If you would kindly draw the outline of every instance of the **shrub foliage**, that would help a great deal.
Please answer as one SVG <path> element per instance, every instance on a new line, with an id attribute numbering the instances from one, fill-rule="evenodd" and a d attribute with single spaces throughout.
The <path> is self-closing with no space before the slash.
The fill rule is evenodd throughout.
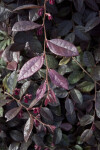
<path id="1" fill-rule="evenodd" d="M 0 149 L 5 150 L 58 150 L 100 150 L 100 81 L 100 34 L 100 0 L 1 0 L 0 3 L 0 78 Z"/>

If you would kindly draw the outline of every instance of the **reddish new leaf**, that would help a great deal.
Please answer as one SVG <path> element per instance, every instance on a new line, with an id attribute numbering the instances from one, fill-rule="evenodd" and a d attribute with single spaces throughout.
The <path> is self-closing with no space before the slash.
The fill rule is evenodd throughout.
<path id="1" fill-rule="evenodd" d="M 52 98 L 53 102 L 57 102 L 55 94 L 53 90 L 51 88 L 50 90 L 50 94 Z"/>
<path id="2" fill-rule="evenodd" d="M 24 138 L 26 142 L 27 142 L 32 131 L 33 127 L 33 119 L 31 115 L 30 117 L 27 121 L 24 128 Z"/>
<path id="3" fill-rule="evenodd" d="M 13 62 L 8 63 L 7 68 L 9 70 L 16 70 L 17 68 L 17 62 L 15 61 L 11 61 Z"/>
<path id="4" fill-rule="evenodd" d="M 36 97 L 35 100 L 33 100 L 29 107 L 30 108 L 31 108 L 38 103 L 41 98 L 43 98 L 44 95 L 46 91 L 46 81 L 42 84 L 41 85 L 38 89 L 36 93 Z"/>
<path id="5" fill-rule="evenodd" d="M 54 70 L 53 69 L 49 69 L 49 72 L 48 70 L 50 78 L 53 83 L 57 86 L 64 88 L 68 90 L 68 81 L 62 76 Z"/>
<path id="6" fill-rule="evenodd" d="M 51 39 L 53 40 L 48 40 L 47 42 L 47 46 L 48 46 L 51 52 L 57 55 L 68 57 L 75 56 L 79 55 L 78 54 L 77 48 L 72 44 L 71 43 L 61 39 Z"/>
<path id="7" fill-rule="evenodd" d="M 18 107 L 14 108 L 10 110 L 5 114 L 5 119 L 6 117 L 8 122 L 9 121 L 12 119 L 20 112 L 21 108 L 22 107 Z"/>
<path id="8" fill-rule="evenodd" d="M 36 93 L 36 98 L 37 100 L 41 99 L 44 95 L 44 94 L 46 91 L 46 81 L 42 84 L 41 85 L 38 89 Z"/>
<path id="9" fill-rule="evenodd" d="M 26 31 L 35 29 L 41 26 L 41 25 L 38 24 L 30 21 L 18 21 L 20 22 L 16 22 L 13 27 L 12 30 L 13 31 Z"/>
<path id="10" fill-rule="evenodd" d="M 44 62 L 44 57 L 42 56 L 38 56 L 36 57 L 35 57 L 31 59 L 27 62 L 26 62 L 22 68 L 21 69 L 19 74 L 18 81 L 29 77 L 39 70 L 42 66 Z"/>
<path id="11" fill-rule="evenodd" d="M 20 6 L 13 10 L 13 12 L 25 9 L 29 9 L 38 8 L 43 8 L 43 6 L 41 6 L 30 4 L 26 4 L 28 5 L 24 5 Z"/>

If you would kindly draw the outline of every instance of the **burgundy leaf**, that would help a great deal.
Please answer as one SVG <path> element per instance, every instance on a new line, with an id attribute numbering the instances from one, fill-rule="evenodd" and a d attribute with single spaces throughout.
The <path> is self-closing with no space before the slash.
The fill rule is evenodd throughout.
<path id="1" fill-rule="evenodd" d="M 42 84 L 41 85 L 38 89 L 36 93 L 36 99 L 32 101 L 32 102 L 29 107 L 30 108 L 31 108 L 35 105 L 37 105 L 35 104 L 39 102 L 39 101 L 44 95 L 46 91 L 46 81 Z"/>
<path id="2" fill-rule="evenodd" d="M 46 80 L 38 89 L 36 93 L 36 98 L 37 100 L 41 99 L 44 95 L 44 94 L 46 91 Z"/>
<path id="3" fill-rule="evenodd" d="M 68 82 L 64 77 L 59 74 L 54 70 L 53 69 L 49 69 L 49 72 L 48 70 L 50 78 L 53 83 L 57 86 L 64 88 L 68 90 Z"/>
<path id="4" fill-rule="evenodd" d="M 29 77 L 39 70 L 42 66 L 44 62 L 44 57 L 42 56 L 38 56 L 36 57 L 35 57 L 31 59 L 27 62 L 26 62 L 22 68 L 21 69 L 19 74 L 18 81 Z"/>
<path id="5" fill-rule="evenodd" d="M 11 61 L 13 62 L 8 63 L 7 68 L 9 70 L 16 70 L 17 66 L 17 62 L 15 61 Z"/>
<path id="6" fill-rule="evenodd" d="M 26 4 L 28 5 L 24 5 L 20 6 L 13 10 L 13 12 L 21 10 L 26 9 L 39 8 L 43 8 L 43 6 L 41 6 L 30 4 Z"/>
<path id="7" fill-rule="evenodd" d="M 99 11 L 99 9 L 98 5 L 97 5 L 95 0 L 85 0 L 86 4 L 92 9 L 95 11 Z"/>
<path id="8" fill-rule="evenodd" d="M 26 142 L 27 142 L 32 131 L 33 127 L 33 119 L 31 115 L 30 117 L 27 121 L 24 128 L 24 138 Z"/>
<path id="9" fill-rule="evenodd" d="M 18 107 L 14 108 L 10 110 L 5 114 L 5 119 L 6 117 L 8 122 L 9 121 L 12 119 L 20 112 L 21 108 L 22 107 Z"/>
<path id="10" fill-rule="evenodd" d="M 18 21 L 20 22 L 16 22 L 13 27 L 12 30 L 13 31 L 26 31 L 35 29 L 41 26 L 41 25 L 38 24 L 30 21 Z"/>
<path id="11" fill-rule="evenodd" d="M 67 131 L 71 130 L 72 129 L 72 125 L 68 123 L 62 123 L 60 127 L 64 130 Z"/>
<path id="12" fill-rule="evenodd" d="M 57 55 L 68 57 L 75 56 L 79 55 L 78 54 L 77 48 L 72 44 L 71 43 L 61 39 L 51 39 L 53 40 L 48 40 L 47 43 L 48 48 L 49 46 L 50 51 Z"/>
<path id="13" fill-rule="evenodd" d="M 50 90 L 50 94 L 53 100 L 53 102 L 57 102 L 55 94 L 53 90 L 51 88 Z"/>
<path id="14" fill-rule="evenodd" d="M 10 49 L 8 50 L 13 51 L 15 52 L 24 50 L 25 46 L 25 44 L 18 43 L 14 43 L 10 45 Z"/>

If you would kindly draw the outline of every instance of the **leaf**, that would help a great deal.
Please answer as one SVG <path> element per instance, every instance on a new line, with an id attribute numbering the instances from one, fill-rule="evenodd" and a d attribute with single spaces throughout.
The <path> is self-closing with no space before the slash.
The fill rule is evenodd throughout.
<path id="1" fill-rule="evenodd" d="M 16 86 L 17 82 L 17 72 L 15 70 L 14 73 L 13 71 L 9 77 L 8 77 L 7 81 L 6 85 L 7 83 L 6 89 L 7 87 L 8 93 L 9 91 L 12 95 L 13 93 L 13 92 Z"/>
<path id="2" fill-rule="evenodd" d="M 20 22 L 16 22 L 13 27 L 12 30 L 13 31 L 26 31 L 35 29 L 40 27 L 41 25 L 38 24 L 30 21 L 18 21 Z"/>
<path id="3" fill-rule="evenodd" d="M 90 115 L 84 115 L 80 120 L 80 124 L 81 126 L 85 126 L 92 123 L 94 120 L 94 116 Z"/>
<path id="4" fill-rule="evenodd" d="M 47 60 L 48 64 L 48 67 L 54 69 L 56 69 L 58 66 L 58 62 L 56 58 L 52 55 L 46 55 Z M 45 59 L 44 64 L 46 67 L 46 61 Z"/>
<path id="5" fill-rule="evenodd" d="M 41 17 L 38 15 L 38 11 L 40 10 L 36 9 L 31 9 L 29 12 L 29 20 L 33 22 L 39 19 Z"/>
<path id="6" fill-rule="evenodd" d="M 85 142 L 89 140 L 93 134 L 93 130 L 91 129 L 86 129 L 82 134 L 80 138 L 82 142 Z"/>
<path id="7" fill-rule="evenodd" d="M 10 133 L 11 138 L 15 141 L 17 142 L 21 142 L 25 139 L 23 139 L 23 135 L 22 132 L 21 132 L 17 130 L 11 130 Z"/>
<path id="8" fill-rule="evenodd" d="M 76 118 L 77 120 L 76 115 L 75 111 L 74 110 L 72 114 L 67 112 L 66 115 L 66 117 L 69 123 L 71 123 L 73 126 L 76 122 Z"/>
<path id="9" fill-rule="evenodd" d="M 43 119 L 46 123 L 51 124 L 53 123 L 53 117 L 52 113 L 50 109 L 46 107 L 41 107 L 40 113 Z"/>
<path id="10" fill-rule="evenodd" d="M 83 148 L 79 145 L 75 145 L 75 150 L 83 150 Z"/>
<path id="11" fill-rule="evenodd" d="M 83 102 L 83 97 L 80 91 L 76 89 L 74 89 L 70 91 L 71 96 L 74 101 L 79 104 L 82 104 Z"/>
<path id="12" fill-rule="evenodd" d="M 20 148 L 20 150 L 27 150 L 30 145 L 31 145 L 32 141 L 32 140 L 29 139 L 27 142 L 22 142 Z"/>
<path id="13" fill-rule="evenodd" d="M 24 138 L 26 142 L 27 142 L 32 131 L 33 127 L 33 120 L 32 116 L 30 116 L 25 125 L 24 130 Z"/>
<path id="14" fill-rule="evenodd" d="M 70 84 L 74 84 L 81 80 L 85 75 L 84 72 L 80 71 L 75 71 L 73 72 L 69 75 L 68 80 Z"/>
<path id="15" fill-rule="evenodd" d="M 67 97 L 68 93 L 65 89 L 61 88 L 56 88 L 55 90 L 54 88 L 55 95 L 59 98 L 63 98 Z"/>
<path id="16" fill-rule="evenodd" d="M 18 81 L 29 77 L 31 76 L 41 68 L 44 62 L 44 57 L 42 56 L 38 56 L 36 57 L 35 57 L 31 59 L 27 62 L 26 62 L 22 68 L 21 69 L 19 74 Z"/>
<path id="17" fill-rule="evenodd" d="M 70 58 L 62 57 L 64 58 L 60 60 L 59 65 L 66 65 L 70 60 Z"/>
<path id="18" fill-rule="evenodd" d="M 8 149 L 9 150 L 18 150 L 19 148 L 20 143 L 14 142 L 11 144 L 10 145 Z"/>
<path id="19" fill-rule="evenodd" d="M 93 82 L 85 81 L 77 85 L 77 87 L 80 91 L 85 92 L 91 92 L 94 88 L 94 83 Z"/>
<path id="20" fill-rule="evenodd" d="M 76 8 L 76 10 L 80 12 L 83 6 L 83 4 L 84 0 L 73 0 L 75 8 Z"/>
<path id="21" fill-rule="evenodd" d="M 43 8 L 43 6 L 41 6 L 30 4 L 26 4 L 28 5 L 24 5 L 20 6 L 13 10 L 13 12 L 14 12 L 25 9 L 32 9 L 35 8 L 33 9 L 38 8 Z"/>
<path id="22" fill-rule="evenodd" d="M 87 32 L 91 30 L 95 27 L 100 24 L 100 18 L 98 17 L 94 17 L 96 18 L 93 18 L 87 22 L 86 26 L 85 27 L 85 32 Z"/>
<path id="23" fill-rule="evenodd" d="M 95 121 L 95 125 L 100 131 L 100 121 Z"/>
<path id="24" fill-rule="evenodd" d="M 64 1 L 65 0 L 56 0 L 56 1 L 58 4 Z"/>
<path id="25" fill-rule="evenodd" d="M 3 107 L 0 107 L 0 117 L 3 117 L 3 111 L 4 113 Z"/>
<path id="26" fill-rule="evenodd" d="M 13 62 L 9 62 L 7 66 L 8 71 L 9 70 L 12 70 L 13 71 L 17 69 L 17 62 L 15 61 L 11 61 Z"/>
<path id="27" fill-rule="evenodd" d="M 9 46 L 5 49 L 5 50 L 2 55 L 2 58 L 5 60 L 3 61 L 10 62 L 13 60 L 13 54 L 10 50 L 11 45 Z"/>
<path id="28" fill-rule="evenodd" d="M 40 135 L 36 134 L 34 134 L 33 139 L 34 143 L 39 146 L 44 147 L 44 144 L 43 139 Z"/>
<path id="29" fill-rule="evenodd" d="M 64 36 L 68 34 L 72 28 L 72 21 L 66 20 L 68 21 L 63 21 L 60 23 L 59 23 L 57 27 L 59 37 L 60 36 Z M 62 29 L 62 30 L 61 31 L 61 29 Z"/>
<path id="30" fill-rule="evenodd" d="M 19 97 L 20 95 L 20 99 L 21 99 L 23 95 L 24 95 L 31 83 L 31 81 L 28 81 L 24 83 L 21 87 Z"/>
<path id="31" fill-rule="evenodd" d="M 47 44 L 51 52 L 57 55 L 68 57 L 75 56 L 79 55 L 78 54 L 77 48 L 72 44 L 71 43 L 61 39 L 51 39 L 53 40 L 49 40 L 48 39 Z"/>
<path id="32" fill-rule="evenodd" d="M 83 62 L 85 66 L 90 67 L 94 66 L 95 65 L 94 58 L 91 52 L 87 51 L 85 51 L 83 55 Z"/>
<path id="33" fill-rule="evenodd" d="M 96 66 L 92 68 L 91 75 L 92 76 L 94 80 L 99 81 L 100 79 L 100 66 Z"/>
<path id="34" fill-rule="evenodd" d="M 8 122 L 9 121 L 12 119 L 20 112 L 21 108 L 22 107 L 18 107 L 14 108 L 10 110 L 5 114 L 5 119 L 6 117 Z"/>
<path id="35" fill-rule="evenodd" d="M 68 90 L 68 83 L 66 79 L 55 71 L 56 70 L 50 69 L 48 70 L 50 78 L 54 85 L 55 84 L 57 86 L 64 88 L 67 90 Z"/>
<path id="36" fill-rule="evenodd" d="M 69 73 L 73 71 L 73 67 L 72 69 L 69 65 L 61 65 L 63 66 L 59 66 L 58 71 L 59 74 L 62 75 Z"/>
<path id="37" fill-rule="evenodd" d="M 2 22 L 9 18 L 10 14 L 11 16 L 11 11 L 8 9 L 2 6 L 0 6 L 0 22 Z"/>
<path id="38" fill-rule="evenodd" d="M 72 129 L 72 125 L 68 123 L 62 123 L 60 127 L 61 127 L 62 130 L 67 131 L 68 131 Z"/>
<path id="39" fill-rule="evenodd" d="M 70 114 L 73 114 L 74 110 L 74 106 L 72 102 L 72 100 L 67 98 L 65 102 L 65 107 L 66 111 Z"/>
<path id="40" fill-rule="evenodd" d="M 95 11 L 99 11 L 98 5 L 96 4 L 95 0 L 90 0 L 92 1 L 88 0 L 85 0 L 86 4 L 92 9 Z"/>
<path id="41" fill-rule="evenodd" d="M 97 93 L 95 105 L 96 115 L 97 113 L 98 118 L 100 118 L 100 91 L 97 92 Z"/>
<path id="42" fill-rule="evenodd" d="M 53 140 L 54 144 L 59 144 L 62 138 L 62 132 L 60 128 L 56 128 L 54 132 L 54 135 Z"/>
<path id="43" fill-rule="evenodd" d="M 75 23 L 79 25 L 82 25 L 82 15 L 79 13 L 77 12 L 73 14 L 72 18 Z"/>
<path id="44" fill-rule="evenodd" d="M 9 50 L 15 52 L 24 50 L 25 46 L 25 44 L 17 43 L 13 43 L 12 45 L 11 43 Z"/>

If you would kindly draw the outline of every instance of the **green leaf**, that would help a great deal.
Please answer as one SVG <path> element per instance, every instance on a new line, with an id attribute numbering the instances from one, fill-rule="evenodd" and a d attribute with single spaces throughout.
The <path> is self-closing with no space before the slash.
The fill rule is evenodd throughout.
<path id="1" fill-rule="evenodd" d="M 37 72 L 39 73 L 40 77 L 45 78 L 46 78 L 46 69 L 41 69 Z"/>
<path id="2" fill-rule="evenodd" d="M 93 82 L 85 81 L 77 85 L 77 87 L 80 91 L 85 92 L 91 92 L 94 88 L 94 83 Z"/>
<path id="3" fill-rule="evenodd" d="M 82 104 L 83 103 L 83 99 L 82 95 L 80 91 L 76 89 L 74 89 L 70 91 L 71 96 L 73 100 L 77 103 Z"/>
<path id="4" fill-rule="evenodd" d="M 73 71 L 71 67 L 67 65 L 61 65 L 60 67 L 59 65 L 58 72 L 59 74 L 64 75 L 65 73 L 69 73 Z"/>
<path id="5" fill-rule="evenodd" d="M 60 60 L 59 65 L 66 65 L 70 60 L 70 58 L 62 57 L 64 58 Z"/>
<path id="6" fill-rule="evenodd" d="M 4 50 L 7 44 L 7 40 L 4 40 L 0 42 L 0 50 Z"/>
<path id="7" fill-rule="evenodd" d="M 74 84 L 81 80 L 85 75 L 84 72 L 79 71 L 75 71 L 69 75 L 68 80 L 70 84 Z"/>
<path id="8" fill-rule="evenodd" d="M 20 95 L 19 93 L 20 99 L 21 99 L 23 95 L 24 95 L 31 83 L 31 81 L 26 81 L 28 82 L 25 82 L 22 86 L 20 90 Z"/>
<path id="9" fill-rule="evenodd" d="M 90 115 L 84 115 L 80 120 L 80 124 L 81 126 L 85 126 L 92 123 L 94 120 L 94 116 Z"/>
<path id="10" fill-rule="evenodd" d="M 9 92 L 12 94 L 13 94 L 13 90 L 15 89 L 17 82 L 17 72 L 16 71 L 12 72 L 9 76 L 9 74 L 4 78 L 3 83 L 4 86 L 7 90 Z"/>
<path id="11" fill-rule="evenodd" d="M 52 55 L 48 55 L 46 56 L 47 58 L 48 66 L 49 68 L 56 69 L 58 66 L 58 62 L 56 58 Z M 46 67 L 46 61 L 45 59 L 44 64 Z"/>
<path id="12" fill-rule="evenodd" d="M 77 145 L 75 145 L 75 150 L 83 150 L 83 148 L 81 146 Z"/>
<path id="13" fill-rule="evenodd" d="M 2 107 L 0 107 L 0 117 L 3 117 L 3 111 L 4 111 Z"/>
<path id="14" fill-rule="evenodd" d="M 94 58 L 91 52 L 87 51 L 85 51 L 83 55 L 83 62 L 85 66 L 90 67 L 94 66 L 95 65 Z"/>

